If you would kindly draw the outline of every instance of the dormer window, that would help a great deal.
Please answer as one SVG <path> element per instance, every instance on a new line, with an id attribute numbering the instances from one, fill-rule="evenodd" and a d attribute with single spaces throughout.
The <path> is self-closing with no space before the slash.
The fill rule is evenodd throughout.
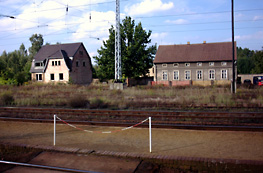
<path id="1" fill-rule="evenodd" d="M 185 63 L 185 67 L 190 67 L 190 63 Z"/>
<path id="2" fill-rule="evenodd" d="M 42 67 L 43 65 L 43 63 L 41 62 L 36 62 L 35 65 L 37 67 Z"/>

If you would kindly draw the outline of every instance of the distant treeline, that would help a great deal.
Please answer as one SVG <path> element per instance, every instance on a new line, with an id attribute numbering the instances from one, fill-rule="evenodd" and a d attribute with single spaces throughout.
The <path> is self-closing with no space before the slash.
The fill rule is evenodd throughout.
<path id="1" fill-rule="evenodd" d="M 263 51 L 258 51 L 250 50 L 247 48 L 241 49 L 243 48 L 239 47 L 237 49 L 237 66 L 238 74 L 259 74 L 263 73 Z"/>

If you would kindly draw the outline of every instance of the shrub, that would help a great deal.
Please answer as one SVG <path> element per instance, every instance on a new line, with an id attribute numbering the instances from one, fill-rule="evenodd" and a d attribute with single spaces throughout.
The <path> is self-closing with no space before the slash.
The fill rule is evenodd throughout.
<path id="1" fill-rule="evenodd" d="M 69 106 L 73 108 L 80 108 L 89 107 L 89 102 L 86 98 L 81 95 L 75 95 L 69 99 L 68 102 L 68 106 Z"/>
<path id="2" fill-rule="evenodd" d="M 8 92 L 5 92 L 1 94 L 0 103 L 2 105 L 10 105 L 14 104 L 14 98 L 12 93 L 7 91 Z"/>
<path id="3" fill-rule="evenodd" d="M 101 108 L 107 108 L 108 106 L 108 104 L 103 101 L 103 100 L 99 98 L 94 98 L 96 99 L 92 99 L 90 103 L 90 108 L 94 109 Z"/>

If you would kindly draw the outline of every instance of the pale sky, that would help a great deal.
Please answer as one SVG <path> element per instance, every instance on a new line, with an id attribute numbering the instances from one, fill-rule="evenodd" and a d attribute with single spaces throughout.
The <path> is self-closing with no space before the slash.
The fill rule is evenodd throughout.
<path id="1" fill-rule="evenodd" d="M 0 54 L 4 51 L 10 52 L 18 49 L 23 42 L 27 48 L 30 47 L 29 37 L 35 33 L 43 35 L 45 43 L 55 44 L 58 42 L 62 43 L 83 42 L 87 50 L 91 56 L 97 55 L 97 50 L 102 46 L 102 41 L 108 39 L 108 30 L 112 24 L 115 26 L 115 1 L 111 0 L 11 0 L 0 0 Z M 207 43 L 231 41 L 231 0 L 120 0 L 121 8 L 121 20 L 130 15 L 134 19 L 136 23 L 141 22 L 143 27 L 147 31 L 152 30 L 152 44 L 162 45 L 185 44 L 189 41 L 192 44 L 206 41 Z M 234 0 L 235 20 L 235 39 L 238 47 L 247 48 L 254 50 L 262 50 L 263 42 L 263 0 Z M 15 19 L 8 18 L 14 15 Z"/>

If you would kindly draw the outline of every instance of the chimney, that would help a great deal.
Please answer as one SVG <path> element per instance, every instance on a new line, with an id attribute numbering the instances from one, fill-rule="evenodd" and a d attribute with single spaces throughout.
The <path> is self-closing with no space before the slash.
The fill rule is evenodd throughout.
<path id="1" fill-rule="evenodd" d="M 203 41 L 203 44 L 206 44 L 206 41 Z"/>
<path id="2" fill-rule="evenodd" d="M 189 42 L 188 40 L 187 45 L 190 45 L 190 41 Z"/>

